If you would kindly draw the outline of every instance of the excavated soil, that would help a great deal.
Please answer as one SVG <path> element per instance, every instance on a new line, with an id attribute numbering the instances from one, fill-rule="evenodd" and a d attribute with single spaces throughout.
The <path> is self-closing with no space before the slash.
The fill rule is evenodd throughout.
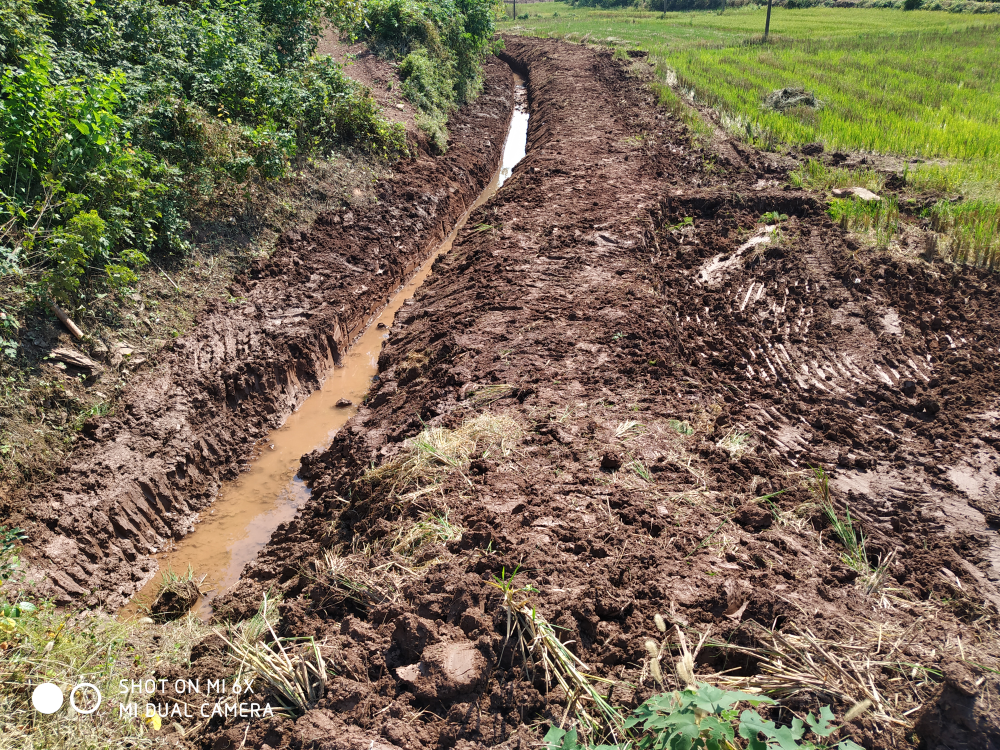
<path id="1" fill-rule="evenodd" d="M 372 207 L 322 214 L 311 227 L 283 234 L 273 255 L 232 286 L 228 302 L 219 300 L 208 306 L 192 332 L 166 346 L 157 370 L 133 388 L 113 418 L 91 418 L 84 426 L 81 444 L 54 483 L 17 498 L 32 545 L 28 579 L 45 579 L 40 591 L 64 603 L 78 599 L 90 606 L 119 607 L 152 576 L 156 566 L 150 557 L 169 540 L 183 536 L 216 495 L 220 481 L 237 475 L 257 444 L 311 393 L 376 311 L 437 244 L 490 179 L 499 160 L 513 105 L 513 77 L 507 66 L 495 60 L 487 66 L 484 95 L 452 117 L 450 150 L 443 158 L 421 153 L 417 158 L 397 164 L 393 176 L 378 185 L 378 203 Z"/>
<path id="2" fill-rule="evenodd" d="M 903 264 L 857 249 L 809 193 L 761 187 L 756 170 L 767 158 L 740 149 L 730 172 L 706 171 L 680 124 L 653 108 L 644 87 L 607 54 L 546 40 L 507 39 L 506 56 L 528 73 L 531 116 L 527 156 L 491 203 L 480 209 L 391 332 L 371 397 L 329 448 L 302 461 L 314 494 L 299 518 L 281 530 L 220 606 L 223 616 L 249 616 L 266 590 L 281 594 L 283 636 L 316 636 L 336 675 L 323 698 L 295 722 L 211 727 L 204 747 L 306 748 L 536 747 L 546 722 L 562 722 L 568 696 L 523 669 L 494 580 L 516 573 L 514 583 L 596 675 L 616 681 L 610 701 L 633 707 L 654 691 L 643 642 L 658 637 L 652 616 L 743 649 L 703 648 L 698 669 L 760 678 L 768 630 L 811 637 L 845 672 L 821 666 L 819 683 L 796 687 L 779 719 L 832 702 L 838 716 L 867 696 L 877 705 L 840 732 L 867 747 L 993 747 L 1000 737 L 995 629 L 1000 575 L 997 533 L 997 293 L 994 278 L 971 269 Z M 505 425 L 505 441 L 466 463 L 411 478 L 417 436 L 461 435 L 471 425 Z M 886 565 L 877 586 L 843 562 L 843 546 L 829 526 L 813 466 L 826 469 L 833 506 L 865 533 L 867 562 Z M 453 531 L 414 548 L 410 530 L 446 514 Z M 772 210 L 789 216 L 773 234 L 759 220 Z"/>
<path id="3" fill-rule="evenodd" d="M 266 591 L 281 598 L 279 635 L 316 638 L 331 674 L 322 697 L 295 719 L 214 719 L 195 742 L 206 748 L 298 749 L 536 747 L 548 723 L 562 723 L 570 699 L 522 661 L 496 581 L 507 578 L 598 678 L 612 703 L 632 708 L 656 691 L 644 642 L 659 638 L 654 613 L 692 636 L 711 631 L 695 671 L 779 687 L 788 694 L 770 717 L 785 720 L 830 703 L 838 717 L 866 697 L 874 704 L 839 733 L 867 747 L 992 747 L 1000 744 L 1000 654 L 995 635 L 1000 589 L 997 349 L 1000 344 L 1000 294 L 993 276 L 968 268 L 900 262 L 860 248 L 830 221 L 816 196 L 759 182 L 768 157 L 731 144 L 727 169 L 693 148 L 681 123 L 655 108 L 644 85 L 608 54 L 550 40 L 508 39 L 504 58 L 527 74 L 531 114 L 527 155 L 491 202 L 479 209 L 389 334 L 371 395 L 329 448 L 302 459 L 313 494 L 295 521 L 281 527 L 233 591 L 216 602 L 220 619 L 251 616 Z M 240 445 L 276 421 L 394 283 L 381 283 L 350 324 L 336 317 L 363 285 L 380 284 L 369 272 L 391 253 L 398 279 L 408 264 L 395 244 L 456 214 L 446 187 L 421 200 L 420 178 L 444 180 L 446 161 L 425 161 L 370 219 L 335 217 L 287 242 L 281 255 L 246 284 L 257 313 L 244 325 L 267 342 L 266 356 L 250 356 L 231 316 L 218 311 L 201 339 L 176 350 L 171 371 L 188 373 L 152 386 L 125 419 L 91 430 L 97 444 L 64 478 L 49 515 L 52 560 L 79 543 L 96 558 L 65 589 L 92 579 L 125 595 L 142 575 L 127 564 L 131 539 L 147 546 L 211 494 L 207 463 L 235 467 Z M 467 151 L 450 151 L 475 178 L 455 185 L 457 194 L 485 181 L 509 108 L 509 84 L 490 77 L 495 106 Z M 827 499 L 865 535 L 864 565 L 883 568 L 877 580 L 851 567 L 820 503 Z M 261 416 L 208 442 L 194 426 L 233 421 L 242 402 Z M 475 450 L 446 460 L 425 446 L 475 434 Z M 208 674 L 220 657 L 207 647 L 192 655 L 191 675 Z M 203 377 L 186 370 L 231 350 L 232 360 Z M 139 484 L 127 467 L 162 465 L 160 480 Z M 383 219 L 412 199 L 409 229 Z M 124 478 L 110 483 L 107 465 L 121 455 Z M 788 215 L 774 231 L 760 220 L 769 212 Z M 295 378 L 274 375 L 290 360 L 299 363 Z M 765 647 L 785 652 L 777 670 Z M 121 550 L 102 562 L 97 548 Z"/>

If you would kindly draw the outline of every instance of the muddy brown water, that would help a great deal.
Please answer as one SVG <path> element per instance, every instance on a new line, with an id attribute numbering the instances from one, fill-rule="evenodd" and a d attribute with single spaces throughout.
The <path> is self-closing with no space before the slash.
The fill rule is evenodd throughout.
<path id="1" fill-rule="evenodd" d="M 339 365 L 328 375 L 321 388 L 304 401 L 281 427 L 271 432 L 245 474 L 223 485 L 214 504 L 191 533 L 156 557 L 159 569 L 185 575 L 189 567 L 197 577 L 205 576 L 203 587 L 206 591 L 194 611 L 205 620 L 212 616 L 212 601 L 236 582 L 243 568 L 264 547 L 278 526 L 291 520 L 311 493 L 297 472 L 302 456 L 318 448 L 327 448 L 338 430 L 357 412 L 357 404 L 364 399 L 378 370 L 377 361 L 387 332 L 398 312 L 430 275 L 434 259 L 447 252 L 472 211 L 493 197 L 525 155 L 529 115 L 525 80 L 516 73 L 515 105 L 500 165 L 491 180 L 448 235 L 352 345 Z M 123 617 L 137 615 L 153 601 L 162 577 L 157 573 L 120 613 Z M 342 398 L 351 401 L 351 406 L 337 407 Z"/>

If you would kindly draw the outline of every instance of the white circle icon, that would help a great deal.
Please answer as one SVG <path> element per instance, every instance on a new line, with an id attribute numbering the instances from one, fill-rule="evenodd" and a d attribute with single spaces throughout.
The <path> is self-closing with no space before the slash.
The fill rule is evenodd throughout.
<path id="1" fill-rule="evenodd" d="M 92 714 L 97 711 L 101 704 L 103 697 L 98 687 L 91 683 L 80 683 L 74 687 L 70 694 L 70 703 L 72 707 L 77 713 L 85 715 Z M 81 701 L 86 700 L 88 701 L 87 707 L 82 708 L 76 704 L 77 692 L 82 689 L 86 689 L 96 694 L 96 702 L 89 706 L 89 701 L 92 699 L 87 692 L 82 692 Z"/>
<path id="2" fill-rule="evenodd" d="M 63 703 L 64 697 L 61 689 L 56 685 L 52 683 L 44 683 L 37 686 L 32 693 L 32 704 L 37 711 L 43 714 L 52 714 L 59 710 Z"/>

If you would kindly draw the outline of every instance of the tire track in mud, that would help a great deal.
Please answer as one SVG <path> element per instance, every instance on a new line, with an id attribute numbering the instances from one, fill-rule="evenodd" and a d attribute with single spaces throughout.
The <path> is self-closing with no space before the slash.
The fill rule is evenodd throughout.
<path id="1" fill-rule="evenodd" d="M 988 697 L 1000 684 L 977 664 L 996 667 L 995 495 L 997 306 L 992 278 L 971 270 L 926 269 L 858 252 L 809 194 L 757 189 L 753 175 L 706 173 L 680 124 L 654 108 L 644 87 L 606 54 L 548 40 L 507 39 L 505 56 L 528 73 L 531 113 L 527 155 L 492 201 L 477 211 L 405 314 L 399 315 L 379 361 L 380 375 L 366 403 L 328 449 L 302 459 L 313 494 L 298 518 L 282 528 L 216 609 L 222 617 L 250 616 L 266 590 L 281 595 L 282 635 L 316 637 L 337 675 L 300 719 L 267 725 L 212 724 L 206 742 L 305 748 L 526 746 L 539 742 L 532 724 L 562 720 L 568 697 L 526 674 L 504 637 L 507 619 L 492 577 L 518 570 L 517 583 L 596 675 L 619 681 L 610 702 L 633 706 L 653 693 L 643 641 L 658 637 L 651 615 L 743 647 L 760 646 L 761 628 L 807 628 L 820 638 L 929 668 L 941 677 L 918 684 L 888 666 L 870 673 L 874 710 L 843 731 L 868 747 L 909 747 L 915 730 L 930 747 L 982 742 L 1000 731 Z M 834 505 L 862 520 L 871 562 L 886 561 L 886 586 L 868 594 L 843 558 L 809 487 L 811 464 L 830 469 Z M 486 424 L 504 433 L 477 445 L 472 457 L 414 481 L 407 472 L 422 441 L 451 439 Z M 707 648 L 698 670 L 731 669 L 753 676 L 758 663 Z M 412 544 L 411 531 L 445 514 L 462 535 Z M 753 241 L 762 213 L 790 214 L 767 242 Z M 807 691 L 784 702 L 802 712 L 832 699 Z M 781 490 L 770 507 L 754 499 Z M 851 705 L 833 700 L 838 715 Z"/>
<path id="2" fill-rule="evenodd" d="M 307 397 L 393 291 L 421 263 L 488 182 L 499 159 L 513 104 L 513 82 L 508 67 L 494 59 L 487 65 L 483 95 L 452 117 L 450 150 L 444 157 L 421 156 L 398 164 L 394 175 L 377 186 L 378 204 L 321 215 L 309 229 L 286 232 L 271 258 L 257 263 L 230 291 L 236 305 L 218 301 L 206 309 L 193 331 L 168 345 L 156 370 L 133 387 L 114 416 L 87 420 L 80 446 L 50 485 L 23 493 L 10 504 L 22 514 L 31 539 L 29 579 L 42 580 L 41 592 L 65 603 L 75 600 L 116 609 L 154 573 L 156 564 L 149 556 L 170 539 L 182 537 L 213 500 L 222 479 L 234 477 L 259 441 Z"/>

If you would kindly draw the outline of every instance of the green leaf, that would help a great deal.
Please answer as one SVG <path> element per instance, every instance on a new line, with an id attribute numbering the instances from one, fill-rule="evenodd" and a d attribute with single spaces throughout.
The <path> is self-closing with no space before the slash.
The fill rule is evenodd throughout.
<path id="1" fill-rule="evenodd" d="M 90 129 L 88 125 L 77 120 L 73 118 L 69 118 L 69 121 L 76 127 L 78 131 L 84 135 L 89 135 Z"/>
<path id="2" fill-rule="evenodd" d="M 740 716 L 739 734 L 742 738 L 755 741 L 759 733 L 769 733 L 775 726 L 773 722 L 764 720 L 756 711 L 748 710 L 744 710 Z"/>
<path id="3" fill-rule="evenodd" d="M 743 701 L 747 702 L 754 706 L 764 703 L 769 704 L 775 704 L 774 700 L 763 696 L 737 691 L 727 691 L 701 682 L 698 687 L 697 693 L 693 696 L 692 705 L 711 713 L 719 713 L 729 708 L 734 704 Z"/>
<path id="4" fill-rule="evenodd" d="M 545 745 L 552 750 L 573 750 L 580 747 L 577 741 L 577 731 L 574 729 L 567 731 L 556 726 L 552 726 L 543 738 Z"/>
<path id="5" fill-rule="evenodd" d="M 820 710 L 820 716 L 818 720 L 810 711 L 806 718 L 806 722 L 809 726 L 812 732 L 821 737 L 826 737 L 836 731 L 837 727 L 829 723 L 836 718 L 829 706 L 823 705 Z"/>
<path id="6" fill-rule="evenodd" d="M 839 742 L 836 747 L 840 750 L 865 750 L 861 746 L 855 743 L 849 739 L 844 739 Z"/>

